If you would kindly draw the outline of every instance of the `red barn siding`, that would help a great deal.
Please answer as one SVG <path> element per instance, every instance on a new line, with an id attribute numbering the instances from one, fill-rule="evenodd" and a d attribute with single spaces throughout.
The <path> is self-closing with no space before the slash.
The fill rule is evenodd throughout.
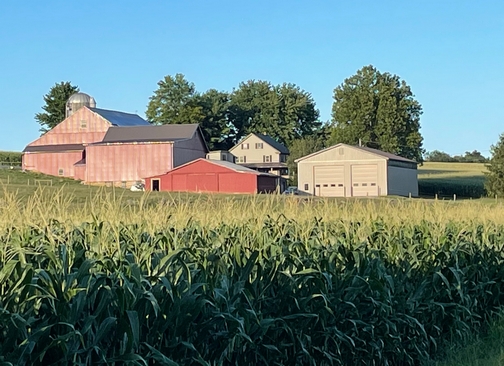
<path id="1" fill-rule="evenodd" d="M 229 168 L 214 164 L 206 160 L 202 159 L 161 175 L 145 178 L 145 182 L 146 190 L 151 190 L 152 184 L 152 180 L 158 179 L 160 182 L 160 191 L 166 191 L 208 192 L 235 193 L 256 193 L 259 175 L 255 173 L 239 172 Z M 272 177 L 274 181 L 277 179 Z"/>
<path id="2" fill-rule="evenodd" d="M 91 145 L 86 148 L 86 182 L 92 183 L 105 182 L 133 182 L 142 179 L 142 177 L 158 175 L 172 169 L 172 143 L 157 143 L 155 144 L 123 144 L 101 145 Z"/>
<path id="3" fill-rule="evenodd" d="M 86 166 L 87 165 L 77 165 L 75 166 L 74 167 L 74 179 L 83 181 L 85 180 Z"/>
<path id="4" fill-rule="evenodd" d="M 63 176 L 68 177 L 74 177 L 74 164 L 82 159 L 82 151 L 72 151 L 70 152 L 61 152 L 39 153 L 31 153 L 23 155 L 23 165 L 26 170 L 31 170 L 50 175 L 59 176 L 59 169 L 64 169 Z"/>
<path id="5" fill-rule="evenodd" d="M 219 184 L 220 188 L 223 192 L 244 193 L 244 194 L 251 193 L 249 194 L 257 193 L 257 180 L 259 176 L 254 174 L 232 173 L 224 174 L 219 174 Z"/>

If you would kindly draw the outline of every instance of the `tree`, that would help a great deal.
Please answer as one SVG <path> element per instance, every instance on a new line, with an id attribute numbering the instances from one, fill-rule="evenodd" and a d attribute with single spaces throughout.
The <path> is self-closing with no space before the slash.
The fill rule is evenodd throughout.
<path id="1" fill-rule="evenodd" d="M 287 160 L 287 164 L 289 172 L 290 185 L 297 185 L 297 163 L 295 163 L 295 160 L 318 151 L 326 147 L 326 141 L 324 135 L 322 131 L 318 134 L 316 134 L 292 141 L 289 150 L 290 154 Z"/>
<path id="2" fill-rule="evenodd" d="M 233 129 L 228 119 L 229 95 L 224 92 L 220 92 L 214 89 L 209 90 L 203 94 L 198 93 L 194 84 L 187 81 L 183 74 L 177 74 L 173 77 L 168 75 L 158 83 L 158 88 L 150 99 L 146 113 L 148 120 L 152 123 L 160 125 L 165 124 L 199 124 L 207 144 L 210 150 L 219 149 L 230 149 L 233 143 Z"/>
<path id="3" fill-rule="evenodd" d="M 425 160 L 429 162 L 453 162 L 456 160 L 452 157 L 448 153 L 437 150 L 434 150 L 426 154 L 426 158 Z"/>
<path id="4" fill-rule="evenodd" d="M 36 114 L 35 119 L 41 126 L 40 131 L 43 135 L 65 119 L 65 109 L 67 101 L 72 94 L 79 92 L 79 88 L 77 86 L 73 86 L 70 82 L 61 82 L 55 84 L 50 90 L 48 94 L 44 95 L 45 104 L 42 108 L 45 112 Z"/>
<path id="5" fill-rule="evenodd" d="M 275 86 L 268 82 L 251 80 L 245 83 L 240 83 L 238 89 L 234 90 L 230 98 L 230 118 L 235 130 L 235 143 L 244 136 L 253 132 L 266 134 L 289 146 L 292 141 L 315 134 L 321 124 L 318 120 L 319 112 L 311 95 L 294 84 L 286 83 Z"/>
<path id="6" fill-rule="evenodd" d="M 198 123 L 203 117 L 202 112 L 202 108 L 194 98 L 197 94 L 194 84 L 187 81 L 183 74 L 176 74 L 175 77 L 169 76 L 165 76 L 164 80 L 158 81 L 158 88 L 150 98 L 146 112 L 146 117 L 151 123 L 160 125 L 165 124 L 179 124 Z"/>
<path id="7" fill-rule="evenodd" d="M 487 162 L 488 159 L 482 155 L 479 151 L 475 150 L 471 152 L 466 152 L 462 160 L 462 162 L 475 163 L 483 163 Z"/>
<path id="8" fill-rule="evenodd" d="M 203 118 L 200 123 L 208 145 L 211 150 L 229 150 L 234 144 L 234 127 L 229 120 L 229 93 L 218 91 L 214 89 L 211 89 L 206 92 L 197 98 L 202 109 Z"/>
<path id="9" fill-rule="evenodd" d="M 495 196 L 493 195 L 504 196 L 504 134 L 501 134 L 497 143 L 497 144 L 491 146 L 491 157 L 488 164 L 486 166 L 488 171 L 485 172 L 486 178 L 485 187 L 489 196 Z"/>
<path id="10" fill-rule="evenodd" d="M 356 144 L 360 141 L 365 145 L 421 162 L 423 161 L 422 137 L 420 133 L 420 116 L 422 112 L 422 106 L 415 99 L 410 87 L 397 76 L 386 73 L 382 73 L 372 66 L 365 66 L 354 75 L 347 79 L 334 90 L 334 101 L 332 109 L 332 129 L 330 141 L 333 144 L 339 143 Z"/>

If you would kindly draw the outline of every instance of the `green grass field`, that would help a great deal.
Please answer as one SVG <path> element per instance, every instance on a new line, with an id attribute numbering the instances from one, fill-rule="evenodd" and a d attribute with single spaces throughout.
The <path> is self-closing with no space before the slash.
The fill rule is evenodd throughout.
<path id="1" fill-rule="evenodd" d="M 431 163 L 427 162 L 420 166 L 418 172 L 420 194 L 424 197 L 432 197 L 437 194 L 441 197 L 452 197 L 455 193 L 458 197 L 465 198 L 480 198 L 485 196 L 484 185 L 485 178 L 484 173 L 486 169 L 484 164 L 474 163 Z"/>

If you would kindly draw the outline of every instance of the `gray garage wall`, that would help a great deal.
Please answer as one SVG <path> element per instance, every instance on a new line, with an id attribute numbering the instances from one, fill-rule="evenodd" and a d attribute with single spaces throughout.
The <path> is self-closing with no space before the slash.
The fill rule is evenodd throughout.
<path id="1" fill-rule="evenodd" d="M 407 196 L 411 193 L 413 197 L 418 197 L 418 184 L 417 169 L 412 169 L 393 166 L 389 165 L 387 169 L 388 193 L 390 195 L 394 195 Z"/>

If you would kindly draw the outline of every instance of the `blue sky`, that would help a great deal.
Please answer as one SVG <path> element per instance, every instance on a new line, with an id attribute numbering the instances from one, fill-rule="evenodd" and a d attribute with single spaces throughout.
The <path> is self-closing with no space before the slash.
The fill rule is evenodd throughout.
<path id="1" fill-rule="evenodd" d="M 439 149 L 455 155 L 476 149 L 488 156 L 490 147 L 504 130 L 504 0 L 415 1 L 285 1 L 196 0 L 190 1 L 34 1 L 1 0 L 0 8 L 0 150 L 19 150 L 40 135 L 34 117 L 43 107 L 43 97 L 56 82 L 69 81 L 96 99 L 98 107 L 136 113 L 143 117 L 149 99 L 163 76 L 183 73 L 201 92 L 211 88 L 229 91 L 243 81 L 252 79 L 294 83 L 313 95 L 323 120 L 330 120 L 333 89 L 363 66 L 372 64 L 381 71 L 397 74 L 409 84 L 424 110 L 421 120 L 424 147 L 428 150 Z"/>

